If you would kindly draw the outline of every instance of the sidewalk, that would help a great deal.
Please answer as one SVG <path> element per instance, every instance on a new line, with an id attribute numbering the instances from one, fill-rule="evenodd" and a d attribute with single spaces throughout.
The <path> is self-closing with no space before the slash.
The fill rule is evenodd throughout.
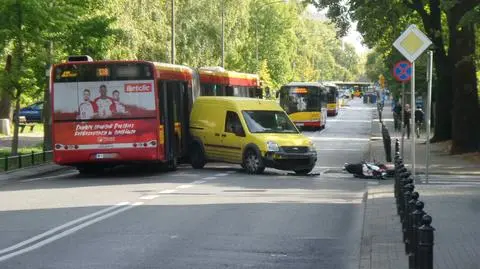
<path id="1" fill-rule="evenodd" d="M 442 145 L 438 145 L 436 149 L 431 151 L 432 166 L 438 165 L 431 169 L 433 179 L 430 184 L 418 183 L 415 186 L 420 195 L 419 199 L 425 203 L 425 210 L 433 219 L 432 225 L 435 229 L 434 256 L 434 269 L 440 269 L 460 268 L 465 269 L 480 269 L 480 233 L 475 225 L 480 221 L 480 176 L 476 176 L 480 169 L 474 160 L 470 160 L 464 156 L 451 156 L 442 151 Z M 400 221 L 396 213 L 396 207 L 393 192 L 393 180 L 384 180 L 373 186 L 369 186 L 365 212 L 364 230 L 362 238 L 361 260 L 360 269 L 379 269 L 390 268 L 395 269 L 408 268 L 408 258 L 405 254 Z M 382 141 L 373 140 L 371 144 L 371 154 L 381 161 L 386 160 Z M 436 181 L 435 177 L 441 177 L 450 170 L 457 172 L 448 174 L 449 181 Z M 457 173 L 461 171 L 467 171 L 472 175 L 468 181 Z M 388 129 L 393 129 L 393 123 L 387 120 L 386 124 Z M 379 134 L 374 128 L 375 136 Z M 389 109 L 386 104 L 385 110 Z"/>
<path id="2" fill-rule="evenodd" d="M 430 144 L 430 157 L 429 174 L 446 175 L 467 175 L 480 176 L 480 153 L 473 153 L 458 155 L 449 155 L 450 141 Z M 419 139 L 416 139 L 415 152 L 416 163 L 415 166 L 416 174 L 421 175 L 425 174 L 426 166 L 426 140 L 425 133 L 422 133 Z M 372 157 L 380 160 L 385 161 L 385 155 L 384 151 L 380 125 L 377 114 L 377 119 L 373 122 L 377 127 L 373 126 Z M 392 159 L 395 150 L 394 145 L 396 137 L 401 141 L 401 132 L 394 131 L 393 118 L 393 114 L 389 105 L 385 105 L 383 113 L 383 120 L 385 125 L 389 131 L 392 141 Z M 404 138 L 404 161 L 408 168 L 411 169 L 411 149 L 412 133 L 410 139 Z M 382 149 L 375 149 L 380 146 Z"/>

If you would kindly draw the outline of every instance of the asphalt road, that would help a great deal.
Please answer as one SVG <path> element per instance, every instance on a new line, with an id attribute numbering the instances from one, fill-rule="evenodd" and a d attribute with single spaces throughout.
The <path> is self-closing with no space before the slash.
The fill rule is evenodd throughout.
<path id="1" fill-rule="evenodd" d="M 363 160 L 368 154 L 368 143 L 371 131 L 372 108 L 356 99 L 336 117 L 329 117 L 325 131 L 305 133 L 316 142 L 319 158 L 315 175 L 301 177 L 280 171 L 267 169 L 265 175 L 249 176 L 236 166 L 210 163 L 203 171 L 184 167 L 173 173 L 150 172 L 140 166 L 118 169 L 107 174 L 86 178 L 71 170 L 56 175 L 28 180 L 12 180 L 0 187 L 0 268 L 53 268 L 57 269 L 80 268 L 324 268 L 358 268 L 364 212 L 364 201 L 367 182 L 341 173 L 340 169 L 345 162 Z"/>

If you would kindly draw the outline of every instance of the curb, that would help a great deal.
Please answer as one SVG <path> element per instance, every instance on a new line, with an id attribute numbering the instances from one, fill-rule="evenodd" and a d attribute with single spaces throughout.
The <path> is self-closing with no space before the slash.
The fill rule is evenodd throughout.
<path id="1" fill-rule="evenodd" d="M 34 176 L 42 176 L 53 173 L 61 171 L 66 171 L 74 169 L 71 167 L 61 166 L 55 165 L 52 163 L 46 163 L 44 164 L 38 165 L 22 168 L 0 173 L 0 181 L 13 180 L 19 180 L 28 178 Z M 42 171 L 34 171 L 42 167 L 49 167 L 47 166 L 52 166 L 52 167 L 48 169 L 46 168 Z M 21 172 L 19 173 L 24 172 L 20 175 L 16 176 L 13 174 Z"/>

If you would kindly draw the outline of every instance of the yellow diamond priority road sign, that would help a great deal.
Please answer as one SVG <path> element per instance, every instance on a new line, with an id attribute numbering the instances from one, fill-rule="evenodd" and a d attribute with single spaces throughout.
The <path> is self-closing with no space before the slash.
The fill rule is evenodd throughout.
<path id="1" fill-rule="evenodd" d="M 415 61 L 432 43 L 430 39 L 421 31 L 414 25 L 412 24 L 401 34 L 393 44 L 394 47 L 407 59 L 411 62 Z"/>

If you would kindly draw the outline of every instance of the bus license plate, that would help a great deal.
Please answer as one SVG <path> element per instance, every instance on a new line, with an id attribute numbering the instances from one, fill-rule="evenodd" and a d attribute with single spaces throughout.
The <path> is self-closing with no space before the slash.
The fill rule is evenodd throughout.
<path id="1" fill-rule="evenodd" d="M 96 154 L 96 159 L 103 159 L 105 157 L 104 154 Z"/>

